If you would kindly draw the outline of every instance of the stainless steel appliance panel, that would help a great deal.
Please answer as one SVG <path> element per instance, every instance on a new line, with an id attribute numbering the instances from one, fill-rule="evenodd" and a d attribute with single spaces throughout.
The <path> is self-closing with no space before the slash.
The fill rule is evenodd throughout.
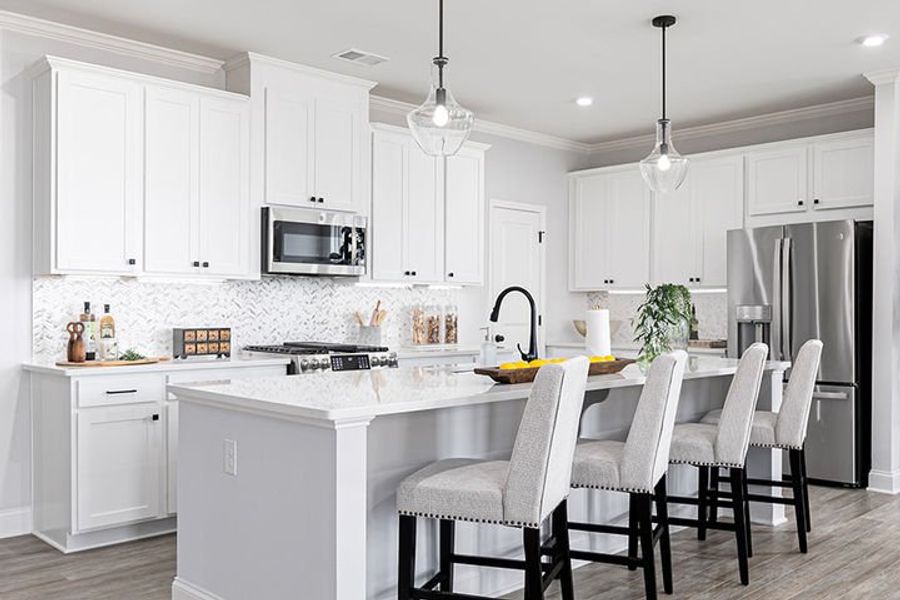
<path id="1" fill-rule="evenodd" d="M 780 336 L 781 322 L 780 313 L 776 308 L 780 293 L 782 253 L 781 246 L 784 230 L 783 226 L 733 230 L 727 233 L 727 251 L 728 267 L 727 271 L 728 293 L 728 357 L 739 357 L 736 312 L 739 305 L 759 305 L 772 307 L 772 317 L 770 343 L 771 348 L 780 348 L 781 340 Z"/>
<path id="2" fill-rule="evenodd" d="M 274 274 L 349 276 L 360 276 L 366 274 L 367 219 L 357 214 L 309 209 L 281 207 L 263 207 L 262 212 L 262 273 Z"/>
<path id="3" fill-rule="evenodd" d="M 854 250 L 854 221 L 833 221 L 786 226 L 785 231 L 785 247 L 790 249 L 786 259 L 785 269 L 790 275 L 786 280 L 784 296 L 788 315 L 783 327 L 784 345 L 790 351 L 787 360 L 792 360 L 804 342 L 810 339 L 821 339 L 824 345 L 818 381 L 850 383 L 857 380 L 855 370 L 855 312 L 856 308 Z"/>
<path id="4" fill-rule="evenodd" d="M 806 448 L 807 471 L 810 479 L 853 485 L 858 484 L 860 476 L 857 458 L 857 388 L 851 385 L 843 386 L 820 385 L 815 388 L 810 414 Z"/>

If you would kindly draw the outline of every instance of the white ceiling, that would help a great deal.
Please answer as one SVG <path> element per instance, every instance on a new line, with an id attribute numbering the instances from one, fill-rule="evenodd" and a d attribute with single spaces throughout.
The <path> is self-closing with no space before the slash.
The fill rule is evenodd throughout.
<path id="1" fill-rule="evenodd" d="M 900 66 L 900 7 L 897 0 L 667 0 L 446 0 L 446 53 L 451 60 L 446 82 L 459 101 L 476 112 L 476 117 L 584 142 L 615 139 L 650 132 L 659 110 L 659 34 L 648 22 L 655 14 L 674 13 L 680 21 L 669 33 L 670 115 L 676 127 L 702 124 L 869 95 L 873 90 L 861 73 Z M 421 102 L 428 85 L 430 59 L 436 52 L 436 0 L 0 0 L 0 8 L 223 59 L 248 50 L 378 81 L 377 94 L 404 101 Z M 330 58 L 333 53 L 353 47 L 390 57 L 390 61 L 374 67 L 360 67 Z M 854 43 L 858 37 L 875 31 L 892 36 L 882 48 L 868 49 Z M 596 97 L 593 107 L 577 108 L 573 100 L 582 93 Z"/>

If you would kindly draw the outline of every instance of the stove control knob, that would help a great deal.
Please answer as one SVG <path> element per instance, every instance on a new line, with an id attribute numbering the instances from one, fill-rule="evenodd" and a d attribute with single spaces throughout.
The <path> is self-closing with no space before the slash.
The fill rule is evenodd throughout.
<path id="1" fill-rule="evenodd" d="M 397 367 L 398 365 L 398 358 L 396 354 L 397 353 L 392 353 L 387 357 L 387 362 L 388 366 L 393 367 Z"/>
<path id="2" fill-rule="evenodd" d="M 375 355 L 371 357 L 371 362 L 372 366 L 383 366 L 385 363 L 385 358 L 379 355 Z"/>
<path id="3" fill-rule="evenodd" d="M 300 362 L 300 368 L 302 372 L 304 372 L 310 369 L 310 361 L 307 359 L 302 359 Z"/>

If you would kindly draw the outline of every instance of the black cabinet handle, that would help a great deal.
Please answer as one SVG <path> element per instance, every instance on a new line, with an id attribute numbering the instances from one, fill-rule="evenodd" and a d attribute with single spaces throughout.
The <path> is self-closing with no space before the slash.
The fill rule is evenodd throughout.
<path id="1" fill-rule="evenodd" d="M 207 268 L 211 265 L 208 264 L 210 263 L 205 261 L 202 263 L 202 267 L 205 268 Z"/>
<path id="2" fill-rule="evenodd" d="M 698 276 L 696 279 L 695 277 L 695 282 L 698 283 L 702 282 L 701 281 L 701 280 Z"/>
<path id="3" fill-rule="evenodd" d="M 152 416 L 152 420 L 154 421 L 158 421 L 160 419 L 160 415 L 158 414 L 153 414 Z"/>
<path id="4" fill-rule="evenodd" d="M 107 390 L 105 393 L 108 395 L 116 395 L 133 394 L 137 393 L 138 389 L 126 389 L 122 390 Z"/>
<path id="5" fill-rule="evenodd" d="M 689 280 L 690 283 L 694 282 L 694 278 L 692 277 L 690 277 Z"/>
<path id="6" fill-rule="evenodd" d="M 448 273 L 448 277 L 454 277 L 454 273 L 453 272 L 449 272 L 451 273 Z"/>
<path id="7" fill-rule="evenodd" d="M 804 201 L 802 200 L 798 200 L 798 206 L 802 206 L 804 205 Z"/>
<path id="8" fill-rule="evenodd" d="M 814 204 L 818 205 L 820 203 L 820 199 L 819 198 L 815 198 L 813 201 Z"/>
<path id="9" fill-rule="evenodd" d="M 132 258 L 131 258 L 127 260 L 128 265 L 135 265 L 136 263 L 136 259 Z"/>
<path id="10" fill-rule="evenodd" d="M 317 200 L 315 196 L 313 196 L 309 198 L 310 202 L 316 202 Z"/>
<path id="11" fill-rule="evenodd" d="M 192 267 L 200 267 L 200 262 L 198 261 L 193 261 L 192 265 L 194 266 Z"/>
<path id="12" fill-rule="evenodd" d="M 404 271 L 404 276 L 410 276 L 411 274 L 411 272 L 409 271 Z"/>
<path id="13" fill-rule="evenodd" d="M 320 197 L 318 199 L 318 203 L 324 203 L 324 198 Z"/>
<path id="14" fill-rule="evenodd" d="M 610 279 L 609 282 L 610 284 L 614 284 L 614 280 L 612 279 Z"/>
<path id="15" fill-rule="evenodd" d="M 413 271 L 411 272 L 412 276 L 417 276 L 417 272 L 415 271 Z"/>

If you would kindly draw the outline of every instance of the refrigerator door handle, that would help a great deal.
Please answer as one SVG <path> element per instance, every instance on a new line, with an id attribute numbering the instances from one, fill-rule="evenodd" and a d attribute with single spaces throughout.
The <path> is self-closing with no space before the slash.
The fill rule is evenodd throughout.
<path id="1" fill-rule="evenodd" d="M 782 360 L 793 360 L 792 353 L 793 349 L 792 330 L 792 282 L 793 274 L 791 268 L 792 238 L 784 238 L 782 242 L 781 287 L 780 305 L 781 311 L 781 328 Z"/>
<path id="2" fill-rule="evenodd" d="M 814 392 L 812 396 L 813 399 L 828 400 L 848 400 L 850 397 L 849 393 L 845 392 Z"/>
<path id="3" fill-rule="evenodd" d="M 782 299 L 782 291 L 783 277 L 782 273 L 783 259 L 783 238 L 775 239 L 773 266 L 773 277 L 772 300 L 774 304 L 772 308 L 771 336 L 770 345 L 770 356 L 772 360 L 783 360 L 782 331 L 782 311 L 781 307 Z"/>

